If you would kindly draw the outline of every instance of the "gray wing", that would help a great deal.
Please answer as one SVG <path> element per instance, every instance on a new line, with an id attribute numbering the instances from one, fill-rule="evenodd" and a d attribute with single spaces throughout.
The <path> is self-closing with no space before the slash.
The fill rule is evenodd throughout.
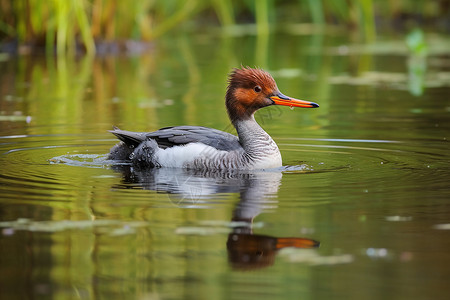
<path id="1" fill-rule="evenodd" d="M 180 145 L 185 145 L 189 143 L 202 143 L 220 150 L 230 151 L 242 148 L 237 137 L 229 133 L 210 128 L 198 126 L 178 126 L 176 127 L 168 127 L 162 128 L 157 131 L 148 133 L 143 133 L 126 131 L 115 128 L 110 132 L 117 136 L 122 141 L 126 144 L 136 146 L 146 140 L 151 139 L 155 140 L 160 148 L 167 148 Z"/>

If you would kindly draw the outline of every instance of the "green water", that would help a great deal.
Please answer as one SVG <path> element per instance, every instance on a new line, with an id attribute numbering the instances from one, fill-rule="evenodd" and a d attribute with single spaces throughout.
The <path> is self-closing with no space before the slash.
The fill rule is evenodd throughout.
<path id="1" fill-rule="evenodd" d="M 450 65 L 448 36 L 427 33 L 427 54 L 409 52 L 403 35 L 380 37 L 375 44 L 362 45 L 342 35 L 309 36 L 294 33 L 280 35 L 223 37 L 207 34 L 162 38 L 144 55 L 46 59 L 38 56 L 0 57 L 0 299 L 427 299 L 447 299 L 449 294 L 450 234 Z M 245 172 L 224 174 L 170 170 L 137 171 L 127 166 L 113 166 L 104 156 L 117 141 L 107 131 L 114 125 L 126 130 L 149 131 L 172 125 L 202 125 L 232 132 L 224 107 L 224 95 L 228 71 L 241 65 L 261 66 L 273 74 L 281 91 L 286 95 L 319 103 L 319 109 L 293 109 L 273 106 L 257 113 L 257 120 L 278 143 L 285 168 L 269 172 Z M 319 241 L 320 247 L 303 247 L 301 241 Z M 283 237 L 297 246 L 280 249 Z"/>

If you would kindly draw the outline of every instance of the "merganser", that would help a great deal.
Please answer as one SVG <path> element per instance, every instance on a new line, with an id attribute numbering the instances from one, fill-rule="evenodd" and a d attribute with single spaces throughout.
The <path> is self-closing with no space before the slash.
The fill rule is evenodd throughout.
<path id="1" fill-rule="evenodd" d="M 198 126 L 186 126 L 166 127 L 150 133 L 124 131 L 116 127 L 110 132 L 122 141 L 110 150 L 109 159 L 130 161 L 135 165 L 142 167 L 169 167 L 193 169 L 224 170 L 248 170 L 278 168 L 282 166 L 282 158 L 277 145 L 255 120 L 254 113 L 259 109 L 267 106 L 278 105 L 293 107 L 312 108 L 319 107 L 317 103 L 295 99 L 284 95 L 279 90 L 273 77 L 267 72 L 261 69 L 243 67 L 233 69 L 229 76 L 225 102 L 229 118 L 236 129 L 238 136 L 215 129 Z"/>

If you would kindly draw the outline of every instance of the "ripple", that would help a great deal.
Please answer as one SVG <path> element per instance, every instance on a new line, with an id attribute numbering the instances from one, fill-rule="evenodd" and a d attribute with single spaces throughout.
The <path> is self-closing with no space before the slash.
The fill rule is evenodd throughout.
<path id="1" fill-rule="evenodd" d="M 79 166 L 95 168 L 104 168 L 105 166 L 109 166 L 109 162 L 112 162 L 107 160 L 107 154 L 65 154 L 48 159 L 51 164 L 65 164 L 71 166 Z"/>
<path id="2" fill-rule="evenodd" d="M 313 167 L 309 165 L 305 164 L 302 164 L 298 165 L 287 165 L 280 168 L 280 170 L 284 173 L 304 173 L 314 171 Z"/>
<path id="3" fill-rule="evenodd" d="M 135 200 L 148 201 L 148 193 L 144 190 L 153 190 L 154 183 L 151 174 L 138 174 L 131 172 L 118 172 L 114 167 L 120 167 L 120 163 L 108 160 L 106 153 L 117 140 L 105 139 L 103 135 L 70 135 L 56 134 L 54 135 L 12 135 L 0 137 L 0 162 L 2 166 L 0 173 L 1 198 L 10 201 L 33 201 L 37 200 L 68 201 L 79 198 L 80 193 L 93 193 L 98 186 L 102 186 L 104 193 L 109 193 L 111 187 L 124 190 L 114 194 L 118 197 L 130 196 Z M 314 177 L 313 186 L 319 187 L 328 185 L 332 174 L 340 174 L 332 179 L 340 184 L 340 189 L 354 189 L 356 184 L 360 190 L 371 192 L 376 181 L 384 182 L 393 189 L 414 189 L 417 182 L 431 186 L 444 187 L 449 167 L 448 143 L 444 141 L 430 140 L 401 141 L 397 140 L 322 138 L 316 139 L 294 138 L 278 138 L 285 165 L 273 171 L 284 174 L 283 181 L 289 183 L 282 188 L 295 192 L 297 177 L 302 176 Z M 189 179 L 190 186 L 200 187 L 207 197 L 218 198 L 217 193 L 227 193 L 227 184 L 232 180 L 238 180 L 229 187 L 235 193 L 241 179 L 230 179 L 219 177 L 210 177 L 200 174 L 191 174 L 182 178 Z M 159 192 L 169 189 L 169 197 L 179 202 L 180 187 L 172 187 L 173 172 L 164 176 L 157 172 Z M 324 195 L 320 198 L 327 202 L 330 196 Z M 141 188 L 142 192 L 137 194 L 136 190 Z M 395 183 L 401 178 L 401 185 Z M 122 183 L 118 183 L 118 178 L 122 178 Z M 166 177 L 168 182 L 160 182 Z M 199 197 L 204 194 L 195 193 Z M 190 191 L 189 196 L 194 192 Z"/>
<path id="4" fill-rule="evenodd" d="M 25 218 L 21 218 L 13 221 L 0 222 L 0 228 L 4 228 L 2 231 L 3 235 L 11 235 L 18 231 L 45 232 L 57 232 L 71 230 L 83 230 L 95 228 L 114 236 L 129 234 L 136 234 L 136 228 L 144 228 L 149 226 L 149 223 L 141 221 L 128 221 L 106 219 L 104 220 L 63 220 L 41 221 L 35 221 Z"/>
<path id="5" fill-rule="evenodd" d="M 29 203 L 38 201 L 42 204 L 52 202 L 70 202 L 77 198 L 79 194 L 89 192 L 92 188 L 92 183 L 101 179 L 96 179 L 92 176 L 107 175 L 90 172 L 89 169 L 96 168 L 107 168 L 105 161 L 105 155 L 100 153 L 106 153 L 110 143 L 91 135 L 57 135 L 12 135 L 0 137 L 0 163 L 2 167 L 0 174 L 0 199 L 6 203 Z M 83 171 L 75 170 L 71 166 L 84 166 Z"/>

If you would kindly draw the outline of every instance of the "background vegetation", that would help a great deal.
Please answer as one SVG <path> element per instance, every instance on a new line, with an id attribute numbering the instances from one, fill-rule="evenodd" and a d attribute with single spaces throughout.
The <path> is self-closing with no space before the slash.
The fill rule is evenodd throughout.
<path id="1" fill-rule="evenodd" d="M 240 1 L 218 0 L 173 0 L 157 1 L 153 0 L 131 1 L 107 0 L 54 0 L 50 1 L 32 0 L 0 0 L 0 36 L 4 49 L 30 51 L 43 48 L 49 53 L 74 53 L 78 51 L 93 53 L 101 51 L 119 51 L 130 46 L 125 41 L 131 40 L 145 42 L 155 39 L 176 28 L 202 28 L 219 27 L 231 30 L 239 30 L 238 24 L 256 24 L 256 34 L 265 34 L 283 24 L 313 23 L 315 29 L 331 26 L 360 31 L 363 39 L 370 42 L 375 39 L 377 30 L 385 26 L 408 26 L 412 23 L 426 24 L 444 19 L 443 26 L 448 26 L 448 20 L 450 1 L 399 0 L 385 1 L 361 0 L 252 0 Z"/>

